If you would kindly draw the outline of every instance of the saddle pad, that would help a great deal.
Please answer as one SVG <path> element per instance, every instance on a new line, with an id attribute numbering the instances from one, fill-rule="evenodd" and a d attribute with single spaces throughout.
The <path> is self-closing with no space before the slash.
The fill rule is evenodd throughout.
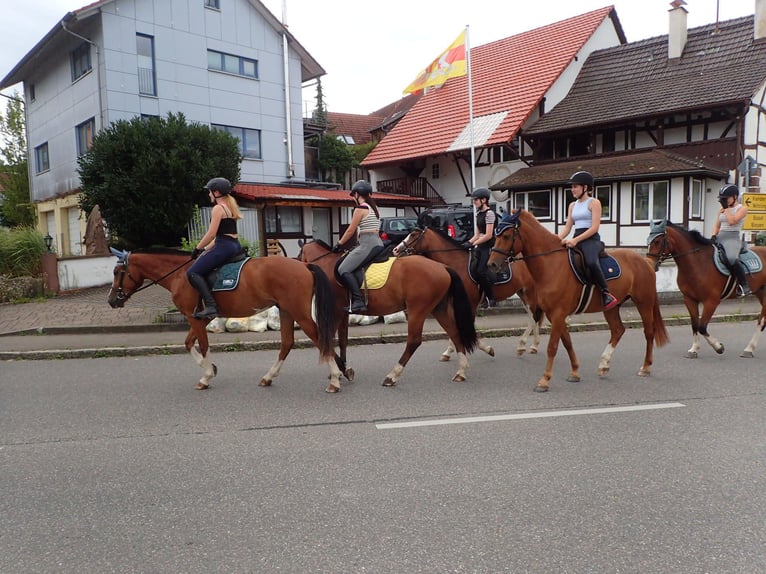
<path id="1" fill-rule="evenodd" d="M 506 261 L 501 271 L 495 274 L 495 279 L 493 283 L 494 285 L 509 283 L 513 277 L 513 272 L 512 265 Z M 471 258 L 469 257 L 467 270 L 469 278 L 473 283 L 478 284 L 478 280 L 472 271 Z M 491 274 L 489 276 L 491 279 Z"/>
<path id="2" fill-rule="evenodd" d="M 599 262 L 604 276 L 607 281 L 621 277 L 621 269 L 615 258 L 608 254 L 606 257 L 600 257 Z M 584 284 L 588 283 L 580 270 L 575 264 L 574 256 L 574 252 L 571 248 L 568 252 L 570 266 L 575 276 L 580 283 Z"/>
<path id="3" fill-rule="evenodd" d="M 212 288 L 213 291 L 228 291 L 236 289 L 238 285 L 241 271 L 244 264 L 252 258 L 248 257 L 243 260 L 225 264 L 217 270 L 217 276 L 214 284 Z"/>
<path id="4" fill-rule="evenodd" d="M 367 269 L 365 273 L 365 288 L 369 290 L 382 288 L 386 282 L 392 266 L 396 258 L 390 256 L 386 261 L 378 263 L 372 263 Z"/>
<path id="5" fill-rule="evenodd" d="M 750 274 L 754 274 L 760 272 L 763 268 L 763 264 L 759 256 L 749 249 L 747 249 L 743 252 L 740 252 L 739 259 L 746 267 Z M 730 273 L 720 249 L 713 249 L 713 259 L 716 269 L 725 276 L 729 276 Z"/>

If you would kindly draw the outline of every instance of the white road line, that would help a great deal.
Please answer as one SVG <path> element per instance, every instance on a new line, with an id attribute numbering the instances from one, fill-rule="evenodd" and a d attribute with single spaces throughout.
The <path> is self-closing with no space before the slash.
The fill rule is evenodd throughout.
<path id="1" fill-rule="evenodd" d="M 683 403 L 663 403 L 617 407 L 612 407 L 585 409 L 537 412 L 513 414 L 441 419 L 423 420 L 404 422 L 376 424 L 376 429 L 381 430 L 415 427 L 447 425 L 476 423 L 500 421 L 529 419 L 600 414 L 641 411 L 685 407 Z"/>

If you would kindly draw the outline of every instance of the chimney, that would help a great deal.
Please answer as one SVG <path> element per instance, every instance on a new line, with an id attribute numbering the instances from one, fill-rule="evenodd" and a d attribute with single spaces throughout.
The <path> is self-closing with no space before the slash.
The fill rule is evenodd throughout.
<path id="1" fill-rule="evenodd" d="M 683 0 L 674 0 L 670 3 L 672 7 L 669 13 L 668 60 L 676 59 L 681 57 L 687 40 L 687 11 L 683 6 L 687 3 Z"/>
<path id="2" fill-rule="evenodd" d="M 757 41 L 766 39 L 766 0 L 755 0 L 754 32 L 754 41 Z"/>

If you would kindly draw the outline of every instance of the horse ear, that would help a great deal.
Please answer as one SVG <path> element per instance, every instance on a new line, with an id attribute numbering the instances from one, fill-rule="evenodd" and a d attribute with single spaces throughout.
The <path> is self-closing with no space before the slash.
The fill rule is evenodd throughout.
<path id="1" fill-rule="evenodd" d="M 127 256 L 128 256 L 129 252 L 123 250 L 121 251 L 114 248 L 110 247 L 110 250 L 113 255 L 118 258 L 118 260 L 122 261 L 126 260 Z"/>

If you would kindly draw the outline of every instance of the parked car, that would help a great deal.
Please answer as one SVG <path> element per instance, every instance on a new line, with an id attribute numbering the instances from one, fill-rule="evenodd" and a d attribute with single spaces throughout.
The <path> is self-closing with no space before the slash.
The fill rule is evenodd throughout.
<path id="1" fill-rule="evenodd" d="M 458 204 L 452 204 L 433 208 L 427 209 L 421 217 L 424 224 L 430 227 L 439 229 L 446 233 L 451 237 L 461 242 L 466 241 L 474 235 L 474 221 L 473 217 L 474 213 L 472 206 L 465 206 Z M 497 209 L 494 204 L 490 204 L 490 208 L 497 213 Z"/>
<path id="2" fill-rule="evenodd" d="M 382 217 L 380 221 L 380 236 L 383 241 L 389 240 L 395 243 L 398 243 L 405 239 L 410 232 L 417 226 L 417 217 Z"/>

